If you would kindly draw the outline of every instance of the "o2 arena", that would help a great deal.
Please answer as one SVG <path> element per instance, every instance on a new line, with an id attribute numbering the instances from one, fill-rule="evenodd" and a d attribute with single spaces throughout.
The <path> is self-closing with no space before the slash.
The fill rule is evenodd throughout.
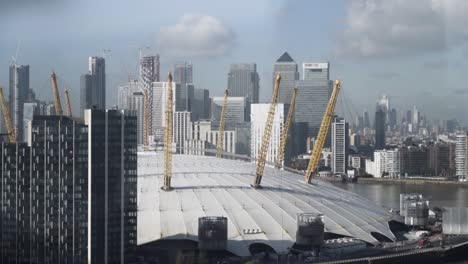
<path id="1" fill-rule="evenodd" d="M 323 215 L 324 235 L 331 238 L 341 237 L 352 238 L 369 244 L 397 240 L 390 229 L 389 221 L 396 220 L 391 213 L 370 201 L 357 195 L 334 186 L 327 182 L 315 179 L 309 184 L 304 182 L 303 174 L 266 167 L 263 175 L 262 188 L 252 188 L 251 184 L 255 177 L 255 163 L 231 159 L 224 159 L 213 157 L 176 154 L 172 155 L 172 190 L 166 191 L 162 190 L 164 174 L 164 160 L 163 153 L 153 152 L 138 152 L 138 245 L 159 244 L 198 243 L 199 231 L 199 218 L 207 216 L 221 216 L 227 219 L 227 239 L 225 250 L 236 256 L 249 256 L 253 254 L 253 249 L 259 246 L 266 247 L 278 254 L 285 254 L 296 244 L 297 214 L 306 213 Z"/>

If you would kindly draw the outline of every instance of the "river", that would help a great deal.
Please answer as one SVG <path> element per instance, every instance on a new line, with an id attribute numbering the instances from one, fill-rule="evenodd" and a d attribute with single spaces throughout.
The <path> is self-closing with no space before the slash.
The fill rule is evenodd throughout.
<path id="1" fill-rule="evenodd" d="M 462 186 L 425 183 L 427 184 L 414 184 L 398 183 L 394 184 L 372 183 L 343 183 L 335 182 L 334 185 L 362 196 L 384 207 L 399 209 L 399 197 L 400 193 L 421 193 L 430 203 L 430 208 L 436 207 L 468 207 L 468 186 Z"/>

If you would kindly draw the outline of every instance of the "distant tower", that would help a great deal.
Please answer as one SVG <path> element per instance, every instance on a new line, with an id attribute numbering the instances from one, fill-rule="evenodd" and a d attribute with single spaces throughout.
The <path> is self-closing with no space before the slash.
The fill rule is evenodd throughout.
<path id="1" fill-rule="evenodd" d="M 188 63 L 184 63 L 182 64 L 175 64 L 174 69 L 173 79 L 175 83 L 179 85 L 176 90 L 175 97 L 177 97 L 176 102 L 176 111 L 192 111 L 192 106 L 194 99 L 194 90 L 195 88 L 193 84 L 193 65 Z"/>
<path id="2" fill-rule="evenodd" d="M 331 143 L 332 147 L 332 162 L 331 160 L 332 168 L 332 172 L 336 174 L 346 174 L 346 166 L 348 158 L 348 149 L 349 143 L 348 124 L 344 118 L 335 117 L 331 127 L 332 135 Z"/>
<path id="3" fill-rule="evenodd" d="M 229 96 L 241 97 L 245 97 L 246 104 L 245 119 L 246 121 L 250 120 L 250 104 L 259 102 L 259 76 L 257 72 L 257 68 L 255 63 L 241 63 L 239 64 L 231 64 L 230 68 L 230 72 L 228 74 L 228 86 Z"/>
<path id="4" fill-rule="evenodd" d="M 298 66 L 287 52 L 284 52 L 274 65 L 273 76 L 276 76 L 277 72 L 281 74 L 281 80 L 279 88 L 278 99 L 278 103 L 286 104 L 286 105 L 290 103 L 294 87 L 295 87 L 296 83 L 299 78 Z M 300 95 L 297 97 L 300 98 Z"/>
<path id="5" fill-rule="evenodd" d="M 464 131 L 463 133 L 458 133 L 456 136 L 455 154 L 455 158 L 456 176 L 458 176 L 460 180 L 461 179 L 466 179 L 468 174 L 468 144 L 467 135 Z"/>
<path id="6" fill-rule="evenodd" d="M 89 57 L 89 68 L 87 74 L 81 75 L 80 84 L 80 101 L 81 111 L 80 115 L 83 116 L 85 109 L 99 109 L 104 110 L 106 103 L 106 81 L 105 66 L 105 62 L 104 58 L 100 57 Z"/>
<path id="7" fill-rule="evenodd" d="M 377 109 L 376 113 L 375 114 L 375 149 L 377 150 L 381 150 L 385 148 L 385 131 L 386 117 L 385 112 L 381 109 Z"/>
<path id="8" fill-rule="evenodd" d="M 10 65 L 9 80 L 9 110 L 18 141 L 23 139 L 23 107 L 24 103 L 27 99 L 30 87 L 30 74 L 29 65 L 22 65 L 14 64 Z"/>

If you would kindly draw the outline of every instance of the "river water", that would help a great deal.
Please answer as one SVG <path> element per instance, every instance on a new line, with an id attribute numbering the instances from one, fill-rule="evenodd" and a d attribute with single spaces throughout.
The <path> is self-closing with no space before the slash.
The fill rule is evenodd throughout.
<path id="1" fill-rule="evenodd" d="M 394 184 L 380 183 L 338 183 L 332 183 L 339 187 L 350 191 L 360 195 L 386 208 L 392 208 L 399 209 L 399 197 L 400 193 L 419 193 L 423 194 L 423 197 L 429 200 L 430 208 L 436 207 L 468 207 L 468 188 L 466 185 L 462 186 L 439 184 L 433 184 L 429 183 L 423 184 L 414 184 L 398 183 Z"/>

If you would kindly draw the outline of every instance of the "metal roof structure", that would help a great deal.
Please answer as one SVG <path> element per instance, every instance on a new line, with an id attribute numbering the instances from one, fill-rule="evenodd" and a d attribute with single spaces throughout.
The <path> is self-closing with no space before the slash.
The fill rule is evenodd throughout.
<path id="1" fill-rule="evenodd" d="M 239 256 L 250 256 L 249 246 L 256 242 L 268 245 L 278 253 L 285 253 L 294 243 L 297 229 L 296 220 L 297 213 L 319 213 L 324 215 L 325 232 L 356 238 L 371 243 L 378 242 L 372 233 L 396 240 L 387 223 L 394 218 L 391 213 L 369 200 L 320 180 L 313 180 L 312 184 L 305 184 L 302 174 L 266 167 L 261 189 L 255 189 L 250 186 L 254 179 L 255 171 L 255 163 L 243 161 L 204 156 L 182 155 L 173 155 L 173 164 L 172 191 L 160 190 L 163 183 L 163 154 L 156 152 L 138 152 L 138 245 L 162 239 L 185 239 L 198 241 L 198 218 L 204 216 L 224 216 L 228 218 L 228 235 L 227 250 Z"/>

